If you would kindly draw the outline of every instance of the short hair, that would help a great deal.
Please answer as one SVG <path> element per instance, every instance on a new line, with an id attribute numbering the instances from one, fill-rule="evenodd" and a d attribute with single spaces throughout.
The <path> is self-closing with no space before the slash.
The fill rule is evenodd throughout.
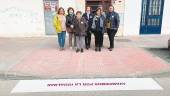
<path id="1" fill-rule="evenodd" d="M 97 8 L 96 11 L 97 13 L 98 10 L 102 11 L 101 8 Z"/>
<path id="2" fill-rule="evenodd" d="M 58 10 L 57 14 L 60 14 L 60 11 L 63 10 L 65 15 L 65 11 L 63 7 L 60 7 Z"/>
<path id="3" fill-rule="evenodd" d="M 113 7 L 114 10 L 114 6 L 113 5 L 109 5 L 109 9 L 111 7 Z"/>
<path id="4" fill-rule="evenodd" d="M 76 14 L 77 16 L 77 14 L 81 14 L 82 16 L 82 12 L 81 11 L 77 11 Z"/>
<path id="5" fill-rule="evenodd" d="M 69 14 L 69 10 L 73 10 L 73 14 L 74 13 L 74 9 L 71 7 L 69 7 L 67 11 Z"/>
<path id="6" fill-rule="evenodd" d="M 102 12 L 101 8 L 97 8 L 95 12 L 97 15 L 97 11 L 100 10 L 100 14 L 101 16 Z"/>
<path id="7" fill-rule="evenodd" d="M 86 5 L 86 11 L 89 6 L 90 10 L 91 11 L 92 11 L 92 7 L 88 5 L 87 7 Z"/>

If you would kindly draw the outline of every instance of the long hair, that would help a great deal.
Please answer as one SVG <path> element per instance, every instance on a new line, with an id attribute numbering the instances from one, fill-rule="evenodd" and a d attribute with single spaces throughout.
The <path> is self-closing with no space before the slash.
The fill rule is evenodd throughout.
<path id="1" fill-rule="evenodd" d="M 60 14 L 60 11 L 63 10 L 64 12 L 63 16 L 65 13 L 65 11 L 63 7 L 60 7 L 58 10 L 57 14 Z"/>

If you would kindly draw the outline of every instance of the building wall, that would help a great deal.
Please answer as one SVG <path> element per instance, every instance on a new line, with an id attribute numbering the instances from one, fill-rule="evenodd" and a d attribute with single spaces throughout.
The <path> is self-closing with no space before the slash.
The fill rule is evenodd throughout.
<path id="1" fill-rule="evenodd" d="M 117 0 L 113 2 L 113 5 L 115 9 L 115 11 L 119 13 L 120 19 L 120 25 L 118 31 L 116 35 L 119 36 L 124 36 L 124 21 L 125 7 L 125 1 L 127 0 Z"/>
<path id="2" fill-rule="evenodd" d="M 125 3 L 125 9 L 124 24 L 124 36 L 126 36 L 139 35 L 140 22 L 141 16 L 141 10 L 142 0 L 126 0 Z"/>
<path id="3" fill-rule="evenodd" d="M 141 16 L 142 0 L 125 0 L 125 9 L 124 24 L 124 36 L 136 36 L 140 35 L 140 26 Z M 162 28 L 161 35 L 165 35 L 170 34 L 170 10 L 169 10 L 170 8 L 169 3 L 170 5 L 170 0 L 165 0 L 164 6 L 163 19 L 162 24 Z"/>
<path id="4" fill-rule="evenodd" d="M 43 0 L 2 0 L 0 4 L 0 37 L 26 37 L 39 36 L 43 36 L 45 35 L 44 18 L 43 4 Z"/>
<path id="5" fill-rule="evenodd" d="M 70 6 L 74 8 L 76 13 L 76 11 L 79 11 L 85 12 L 85 0 L 59 0 L 59 7 L 62 7 L 66 10 L 69 8 L 67 7 L 71 7 Z"/>
<path id="6" fill-rule="evenodd" d="M 162 35 L 170 34 L 170 9 L 169 11 L 170 7 L 169 3 L 170 5 L 170 0 L 165 0 L 164 7 L 163 19 L 162 24 L 162 32 L 161 30 Z"/>
<path id="7" fill-rule="evenodd" d="M 4 1 L 0 3 L 0 37 L 21 37 L 46 36 L 45 29 L 44 11 L 43 4 L 43 0 L 2 0 Z M 124 13 L 122 12 L 120 12 L 124 14 L 122 20 L 124 20 L 122 25 L 123 27 L 119 33 L 121 36 L 123 33 L 123 36 L 139 36 L 140 23 L 141 15 L 141 10 L 142 0 L 125 0 Z M 162 30 L 161 35 L 170 34 L 170 21 L 169 16 L 170 18 L 170 10 L 167 10 L 170 8 L 169 3 L 170 5 L 170 0 L 165 0 L 164 11 L 163 17 Z M 83 12 L 83 7 L 74 5 L 78 9 L 76 10 L 81 9 Z M 61 3 L 59 6 L 64 6 L 65 3 L 58 2 Z M 76 5 L 79 0 L 78 0 L 75 3 Z M 65 2 L 67 1 L 69 0 L 65 0 Z M 61 1 L 63 0 L 59 0 Z"/>

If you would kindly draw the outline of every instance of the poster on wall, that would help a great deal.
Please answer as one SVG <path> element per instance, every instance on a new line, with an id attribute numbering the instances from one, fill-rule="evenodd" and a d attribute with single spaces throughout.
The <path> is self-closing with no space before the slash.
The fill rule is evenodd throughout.
<path id="1" fill-rule="evenodd" d="M 58 7 L 58 2 L 59 4 L 58 0 L 45 0 L 43 1 L 44 5 L 44 11 L 45 25 L 45 31 L 46 35 L 56 35 L 55 28 L 54 30 L 53 25 L 52 20 L 53 22 L 53 17 L 54 17 L 56 13 L 55 10 L 56 12 L 56 7 Z"/>
<path id="2" fill-rule="evenodd" d="M 44 11 L 55 11 L 55 7 L 58 6 L 58 0 L 55 1 L 51 0 L 53 1 L 47 0 L 48 1 L 45 0 L 44 3 Z"/>

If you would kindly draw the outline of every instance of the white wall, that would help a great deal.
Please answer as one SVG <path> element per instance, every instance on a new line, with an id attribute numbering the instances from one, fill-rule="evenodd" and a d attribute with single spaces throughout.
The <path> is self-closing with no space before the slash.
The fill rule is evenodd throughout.
<path id="1" fill-rule="evenodd" d="M 45 36 L 45 32 L 44 15 L 43 0 L 0 0 L 0 37 L 24 37 L 41 36 Z M 141 16 L 141 12 L 142 0 L 125 0 L 125 5 L 124 24 L 124 30 L 123 35 L 126 36 L 135 35 L 139 35 L 140 23 Z M 166 34 L 170 34 L 170 9 L 169 11 L 170 8 L 169 3 L 170 5 L 170 0 L 165 0 L 164 11 L 163 18 L 162 31 L 162 35 Z M 65 0 L 65 3 L 58 2 L 60 3 L 60 6 L 64 6 L 68 0 Z M 79 5 L 78 8 L 79 9 L 83 10 L 85 6 L 84 4 L 81 9 Z M 59 0 L 61 1 L 63 0 Z"/>
<path id="2" fill-rule="evenodd" d="M 123 32 L 124 36 L 136 35 L 139 35 L 140 23 L 141 16 L 141 12 L 142 0 L 125 0 L 125 8 L 124 23 L 124 34 Z"/>
<path id="3" fill-rule="evenodd" d="M 65 10 L 66 12 L 68 8 L 69 7 L 73 7 L 75 9 L 75 13 L 76 11 L 80 11 L 84 12 L 85 10 L 85 0 L 59 0 L 59 7 L 63 7 Z"/>
<path id="4" fill-rule="evenodd" d="M 163 35 L 170 34 L 170 7 L 169 3 L 170 5 L 170 0 L 165 0 L 164 7 L 163 19 L 162 24 L 162 30 L 161 34 Z"/>
<path id="5" fill-rule="evenodd" d="M 1 4 L 0 2 L 0 37 L 26 37 L 39 36 L 43 36 L 45 35 L 44 18 L 43 4 L 43 0 L 0 0 Z"/>

